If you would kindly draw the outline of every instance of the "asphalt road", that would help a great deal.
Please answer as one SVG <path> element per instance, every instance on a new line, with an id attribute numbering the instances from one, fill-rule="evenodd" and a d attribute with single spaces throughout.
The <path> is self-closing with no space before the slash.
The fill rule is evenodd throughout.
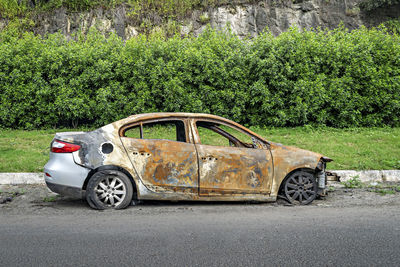
<path id="1" fill-rule="evenodd" d="M 0 213 L 0 266 L 77 266 L 88 265 L 188 266 L 273 266 L 314 265 L 335 266 L 339 265 L 356 266 L 400 266 L 400 214 L 399 205 L 342 207 L 319 205 L 300 207 L 291 207 L 273 204 L 182 204 L 148 205 L 132 207 L 122 211 L 91 211 L 85 204 L 79 203 L 51 212 L 42 212 L 38 210 L 30 214 L 16 214 Z"/>

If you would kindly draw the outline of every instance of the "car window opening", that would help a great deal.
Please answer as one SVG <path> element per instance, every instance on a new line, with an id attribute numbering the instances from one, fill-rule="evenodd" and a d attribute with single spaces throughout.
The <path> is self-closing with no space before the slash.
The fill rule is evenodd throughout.
<path id="1" fill-rule="evenodd" d="M 233 135 L 221 127 L 223 127 L 232 131 L 238 132 L 235 129 L 222 125 L 210 122 L 198 121 L 196 125 L 198 129 L 200 137 L 200 140 L 202 144 L 218 146 L 227 146 L 240 147 L 255 148 L 251 143 L 247 143 L 239 139 Z M 204 134 L 202 128 L 208 130 L 206 135 Z M 226 144 L 226 139 L 228 139 L 228 144 Z M 215 133 L 219 135 L 216 135 L 211 133 Z M 245 137 L 252 138 L 247 136 Z"/>
<path id="2" fill-rule="evenodd" d="M 124 136 L 126 137 L 140 139 L 153 139 L 168 140 L 182 142 L 186 142 L 186 135 L 184 121 L 174 120 L 172 121 L 161 121 L 146 123 L 142 123 L 129 129 L 125 131 Z"/>

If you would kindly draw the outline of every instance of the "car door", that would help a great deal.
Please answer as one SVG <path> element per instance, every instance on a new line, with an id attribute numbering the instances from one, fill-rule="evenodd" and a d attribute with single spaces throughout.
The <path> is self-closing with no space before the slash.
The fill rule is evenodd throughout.
<path id="1" fill-rule="evenodd" d="M 150 190 L 162 192 L 168 191 L 175 192 L 185 192 L 198 194 L 198 165 L 197 155 L 194 144 L 189 142 L 188 138 L 186 121 L 177 119 L 165 119 L 160 121 L 145 121 L 127 128 L 122 133 L 121 140 L 128 154 L 133 166 L 141 180 Z"/>
<path id="2" fill-rule="evenodd" d="M 266 194 L 270 192 L 273 167 L 270 150 L 265 146 L 257 146 L 258 141 L 254 137 L 228 125 L 222 125 L 215 122 L 196 120 L 191 126 L 197 137 L 196 146 L 199 163 L 199 185 L 200 189 L 199 194 L 202 196 L 228 196 L 238 194 Z M 254 141 L 254 146 L 251 142 Z"/>

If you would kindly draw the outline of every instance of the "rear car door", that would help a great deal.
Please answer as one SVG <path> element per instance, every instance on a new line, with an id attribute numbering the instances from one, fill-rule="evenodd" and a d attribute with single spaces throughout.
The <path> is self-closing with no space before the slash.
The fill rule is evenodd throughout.
<path id="1" fill-rule="evenodd" d="M 122 132 L 121 140 L 128 154 L 133 166 L 141 180 L 150 190 L 162 192 L 169 191 L 173 192 L 198 193 L 198 168 L 197 155 L 194 144 L 189 142 L 188 137 L 188 130 L 186 121 L 178 119 L 165 119 L 157 121 L 149 121 L 141 122 L 125 128 Z"/>
<path id="2" fill-rule="evenodd" d="M 229 196 L 237 194 L 269 194 L 271 187 L 271 180 L 273 172 L 273 165 L 270 150 L 265 146 L 258 146 L 258 141 L 252 136 L 227 125 L 222 125 L 215 122 L 197 120 L 192 126 L 196 135 L 199 139 L 196 143 L 196 148 L 198 153 L 199 165 L 199 183 L 201 196 Z"/>

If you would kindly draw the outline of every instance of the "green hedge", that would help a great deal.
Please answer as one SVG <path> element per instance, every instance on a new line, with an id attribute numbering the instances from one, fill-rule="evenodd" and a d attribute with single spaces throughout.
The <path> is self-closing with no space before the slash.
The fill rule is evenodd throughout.
<path id="1" fill-rule="evenodd" d="M 391 35 L 382 30 L 364 28 L 350 32 L 342 28 L 331 31 L 310 31 L 300 32 L 294 28 L 276 37 L 267 32 L 252 40 L 241 40 L 231 33 L 208 30 L 198 38 L 176 38 L 164 39 L 161 35 L 141 36 L 124 42 L 114 35 L 107 38 L 93 31 L 86 36 L 77 36 L 69 41 L 59 34 L 49 35 L 44 38 L 29 33 L 16 37 L 10 32 L 0 32 L 0 123 L 3 128 L 34 128 L 91 125 L 99 126 L 136 113 L 169 111 L 202 112 L 217 114 L 247 125 L 270 126 L 326 125 L 336 127 L 371 126 L 400 126 L 400 38 L 397 34 Z"/>

